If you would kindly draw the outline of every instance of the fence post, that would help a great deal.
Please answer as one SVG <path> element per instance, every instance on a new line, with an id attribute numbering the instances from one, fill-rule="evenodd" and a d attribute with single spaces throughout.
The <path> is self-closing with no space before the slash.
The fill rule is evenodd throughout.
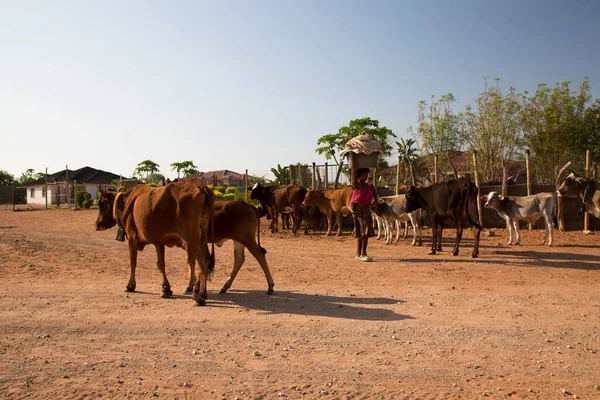
<path id="1" fill-rule="evenodd" d="M 325 162 L 324 180 L 324 190 L 327 190 L 328 188 L 328 164 L 329 163 Z"/>
<path id="2" fill-rule="evenodd" d="M 590 176 L 591 164 L 590 166 L 591 160 L 591 151 L 590 149 L 586 149 L 585 169 L 585 173 L 586 179 L 590 180 Z M 584 214 L 584 228 L 583 232 L 586 234 L 590 234 L 589 225 L 589 212 L 587 212 L 587 205 L 586 207 L 586 211 Z M 590 184 L 588 181 L 588 185 Z M 583 199 L 584 201 L 585 203 L 585 199 Z"/>
<path id="3" fill-rule="evenodd" d="M 531 170 L 530 172 L 530 151 L 528 148 L 526 151 L 526 170 L 527 190 L 527 196 L 530 196 L 532 193 Z M 532 223 L 528 223 L 528 229 L 532 231 L 533 225 Z"/>
<path id="4" fill-rule="evenodd" d="M 477 188 L 477 203 L 476 201 L 477 207 L 480 226 L 484 227 L 483 220 L 481 204 L 481 195 L 479 183 L 478 166 L 477 159 L 477 155 L 476 151 L 473 151 L 473 160 L 474 170 L 475 184 Z"/>
<path id="5" fill-rule="evenodd" d="M 289 184 L 293 184 L 294 182 L 294 173 L 293 166 L 291 163 L 289 166 Z"/>
<path id="6" fill-rule="evenodd" d="M 438 156 L 436 153 L 434 156 L 434 170 L 433 183 L 437 183 L 438 173 Z"/>
<path id="7" fill-rule="evenodd" d="M 48 207 L 48 197 L 49 193 L 48 192 L 47 172 L 48 170 L 46 166 L 45 175 L 45 194 L 46 192 L 45 201 L 45 208 L 47 211 Z"/>
<path id="8" fill-rule="evenodd" d="M 249 202 L 248 188 L 248 169 L 245 169 L 244 181 L 245 195 L 245 201 L 248 202 Z"/>
<path id="9" fill-rule="evenodd" d="M 397 195 L 399 194 L 400 170 L 401 157 L 399 155 L 398 157 L 398 162 L 396 170 L 396 177 L 395 194 Z"/>
<path id="10" fill-rule="evenodd" d="M 311 189 L 314 190 L 315 190 L 316 180 L 316 175 L 315 177 L 316 171 L 316 164 L 314 161 L 312 164 L 312 176 Z"/>
<path id="11" fill-rule="evenodd" d="M 339 164 L 334 184 L 334 190 L 338 188 L 337 187 L 339 181 L 339 177 L 340 177 L 343 165 L 343 161 L 341 159 Z"/>

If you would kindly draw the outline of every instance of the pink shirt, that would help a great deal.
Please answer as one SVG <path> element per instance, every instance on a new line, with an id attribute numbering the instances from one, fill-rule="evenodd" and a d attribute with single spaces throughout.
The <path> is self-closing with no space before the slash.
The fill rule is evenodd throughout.
<path id="1" fill-rule="evenodd" d="M 363 205 L 370 205 L 373 199 L 373 194 L 372 189 L 370 185 L 366 183 L 361 183 L 357 188 L 353 190 L 351 201 L 351 203 L 357 203 Z"/>

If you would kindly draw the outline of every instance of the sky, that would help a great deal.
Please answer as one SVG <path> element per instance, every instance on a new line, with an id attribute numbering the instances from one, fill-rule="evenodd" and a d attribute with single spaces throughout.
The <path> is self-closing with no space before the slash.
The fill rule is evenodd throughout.
<path id="1" fill-rule="evenodd" d="M 149 159 L 159 164 L 164 176 L 176 177 L 169 164 L 190 159 L 202 171 L 226 169 L 269 177 L 271 167 L 299 163 L 325 163 L 325 158 L 315 153 L 318 137 L 335 132 L 353 119 L 371 117 L 406 139 L 408 126 L 416 123 L 418 101 L 451 92 L 456 98 L 455 111 L 462 111 L 484 88 L 484 77 L 500 78 L 502 90 L 514 84 L 517 90 L 534 92 L 537 84 L 571 81 L 575 89 L 587 75 L 590 80 L 592 97 L 600 97 L 600 1 L 473 0 L 404 1 L 300 0 L 202 1 L 104 0 L 68 1 L 0 0 L 0 168 L 18 177 L 27 169 L 49 173 L 88 166 L 130 177 L 139 161 Z"/>

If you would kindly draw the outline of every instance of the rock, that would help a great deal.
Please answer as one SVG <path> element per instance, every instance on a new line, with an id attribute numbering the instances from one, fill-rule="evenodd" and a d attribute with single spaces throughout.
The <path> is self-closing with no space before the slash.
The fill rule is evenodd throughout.
<path id="1" fill-rule="evenodd" d="M 255 357 L 260 357 L 262 356 L 261 353 L 260 353 L 257 351 L 253 351 L 252 355 Z"/>

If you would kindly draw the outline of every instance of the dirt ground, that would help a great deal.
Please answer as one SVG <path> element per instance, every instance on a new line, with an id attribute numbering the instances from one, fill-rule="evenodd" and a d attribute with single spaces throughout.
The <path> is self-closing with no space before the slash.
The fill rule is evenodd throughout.
<path id="1" fill-rule="evenodd" d="M 383 399 L 510 398 L 515 399 L 600 398 L 600 236 L 557 232 L 555 248 L 539 246 L 544 231 L 523 231 L 522 247 L 508 247 L 506 230 L 493 230 L 493 235 L 482 235 L 481 258 L 471 259 L 472 235 L 466 230 L 460 256 L 450 255 L 452 231 L 447 230 L 442 254 L 427 256 L 431 231 L 425 230 L 424 247 L 410 247 L 410 238 L 386 247 L 382 240 L 369 242 L 372 264 L 354 261 L 355 243 L 347 231 L 343 237 L 324 237 L 322 233 L 292 237 L 289 231 L 269 236 L 264 220 L 261 239 L 275 282 L 275 295 L 266 296 L 267 282 L 257 262 L 250 255 L 228 294 L 218 294 L 233 264 L 233 247 L 230 241 L 217 251 L 217 265 L 209 287 L 208 306 L 198 307 L 184 291 L 188 282 L 184 250 L 167 249 L 167 272 L 176 296 L 162 300 L 154 249 L 150 246 L 139 255 L 136 293 L 123 292 L 129 276 L 127 246 L 115 240 L 116 230 L 94 232 L 95 210 L 53 210 L 20 212 L 0 211 L 0 394 L 1 398 L 74 399 L 120 398 L 209 399 L 347 399 Z"/>

